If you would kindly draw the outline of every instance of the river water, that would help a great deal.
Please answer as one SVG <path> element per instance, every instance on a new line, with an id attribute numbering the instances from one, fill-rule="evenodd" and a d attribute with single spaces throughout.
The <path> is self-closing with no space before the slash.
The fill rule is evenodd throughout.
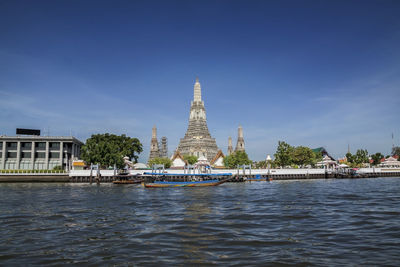
<path id="1" fill-rule="evenodd" d="M 0 265 L 58 265 L 71 264 L 96 266 L 101 265 L 125 266 L 130 265 L 157 265 L 161 266 L 184 265 L 303 265 L 308 266 L 319 265 L 400 265 L 400 178 L 360 179 L 256 182 L 248 183 L 227 183 L 217 187 L 146 189 L 137 185 L 87 184 L 0 184 Z"/>

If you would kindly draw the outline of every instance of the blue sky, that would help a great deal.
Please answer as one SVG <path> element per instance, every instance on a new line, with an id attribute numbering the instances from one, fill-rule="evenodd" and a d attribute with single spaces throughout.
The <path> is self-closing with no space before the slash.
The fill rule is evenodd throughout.
<path id="1" fill-rule="evenodd" d="M 232 136 L 235 144 L 238 124 L 243 126 L 247 152 L 252 160 L 260 160 L 275 152 L 278 140 L 283 140 L 295 146 L 324 147 L 335 157 L 344 156 L 349 143 L 353 153 L 360 147 L 372 152 L 390 153 L 393 133 L 395 145 L 400 145 L 400 121 L 398 112 L 400 101 L 400 1 L 131 1 L 0 1 L 0 134 L 14 135 L 17 127 L 41 129 L 47 135 L 73 135 L 84 141 L 93 133 L 113 132 L 139 138 L 145 147 L 139 161 L 147 161 L 149 150 L 152 126 L 157 125 L 159 137 L 167 136 L 171 154 L 186 132 L 195 77 L 199 76 L 206 108 L 209 128 L 219 147 L 226 153 L 228 136 Z"/>

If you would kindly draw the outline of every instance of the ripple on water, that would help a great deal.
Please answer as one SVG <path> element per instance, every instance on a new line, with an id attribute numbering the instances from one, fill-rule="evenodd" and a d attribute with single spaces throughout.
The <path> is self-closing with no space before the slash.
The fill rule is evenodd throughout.
<path id="1" fill-rule="evenodd" d="M 348 265 L 396 265 L 400 260 L 398 249 L 400 242 L 400 225 L 398 204 L 400 192 L 400 179 L 395 178 L 379 179 L 290 181 L 266 183 L 249 183 L 227 184 L 212 188 L 187 188 L 156 190 L 147 190 L 142 187 L 103 185 L 49 184 L 0 184 L 0 265 L 154 265 L 155 261 L 162 265 L 289 265 L 303 266 Z"/>

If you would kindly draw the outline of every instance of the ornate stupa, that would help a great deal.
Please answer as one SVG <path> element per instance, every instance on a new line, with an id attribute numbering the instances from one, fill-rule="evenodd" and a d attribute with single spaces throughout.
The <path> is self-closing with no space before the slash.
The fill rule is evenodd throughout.
<path id="1" fill-rule="evenodd" d="M 235 151 L 245 151 L 245 146 L 243 133 L 243 129 L 239 124 L 238 131 L 238 137 L 236 146 Z"/>
<path id="2" fill-rule="evenodd" d="M 204 104 L 201 97 L 201 86 L 197 77 L 194 87 L 194 98 L 192 102 L 191 100 L 191 105 L 188 128 L 184 137 L 180 139 L 179 145 L 177 149 L 182 155 L 194 155 L 200 158 L 201 156 L 205 157 L 210 162 L 216 155 L 219 149 L 218 148 L 215 139 L 211 137 L 208 128 L 206 118 L 206 113 L 205 109 Z"/>
<path id="3" fill-rule="evenodd" d="M 152 135 L 150 151 L 149 161 L 160 156 L 160 153 L 157 138 L 157 129 L 155 125 L 154 126 L 152 130 Z"/>
<path id="4" fill-rule="evenodd" d="M 227 154 L 230 155 L 233 153 L 232 139 L 230 136 L 228 139 L 228 149 Z"/>

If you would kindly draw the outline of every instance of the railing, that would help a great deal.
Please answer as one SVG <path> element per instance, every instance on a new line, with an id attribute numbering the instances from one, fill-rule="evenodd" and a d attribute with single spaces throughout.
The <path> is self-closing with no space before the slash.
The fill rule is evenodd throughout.
<path id="1" fill-rule="evenodd" d="M 0 170 L 0 175 L 32 175 L 51 174 L 67 174 L 67 172 L 63 170 L 23 170 L 25 169 L 18 170 L 2 169 L 4 170 Z"/>

